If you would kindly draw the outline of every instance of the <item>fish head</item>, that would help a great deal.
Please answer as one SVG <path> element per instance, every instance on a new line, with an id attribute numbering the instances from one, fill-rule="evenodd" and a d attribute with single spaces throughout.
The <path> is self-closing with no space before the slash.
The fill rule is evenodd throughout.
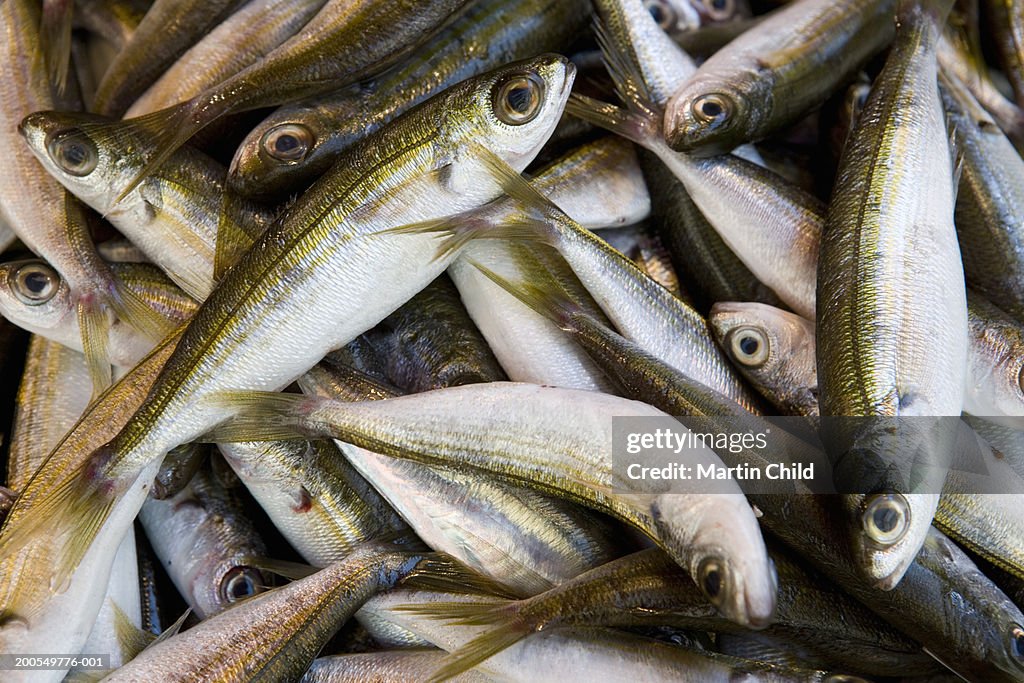
<path id="1" fill-rule="evenodd" d="M 137 130 L 127 123 L 123 126 L 111 126 L 112 120 L 98 115 L 74 112 L 43 111 L 31 114 L 20 122 L 19 131 L 33 153 L 48 172 L 74 195 L 102 214 L 107 215 L 114 206 L 120 188 L 141 169 L 153 145 L 148 143 L 147 136 L 141 129 Z"/>
<path id="2" fill-rule="evenodd" d="M 720 302 L 714 304 L 709 315 L 709 323 L 718 342 L 732 361 L 745 372 L 756 377 L 770 377 L 777 374 L 798 355 L 813 359 L 815 351 L 815 332 L 813 323 L 797 315 L 772 306 L 753 302 Z M 816 386 L 816 377 L 807 377 L 810 386 Z M 807 363 L 812 369 L 814 363 Z"/>
<path id="3" fill-rule="evenodd" d="M 854 518 L 851 522 L 852 548 L 857 565 L 862 574 L 880 590 L 891 590 L 896 587 L 914 560 L 929 531 L 939 496 L 932 494 L 883 492 L 874 494 L 844 496 L 845 505 Z"/>
<path id="4" fill-rule="evenodd" d="M 327 119 L 321 106 L 316 103 L 292 105 L 272 114 L 250 131 L 237 148 L 228 170 L 228 183 L 234 189 L 247 197 L 262 194 L 283 195 L 293 192 L 297 182 L 307 181 L 325 168 L 320 161 L 313 158 L 330 139 L 328 149 L 335 150 L 344 148 L 356 141 L 360 135 L 353 131 L 339 129 L 337 122 Z M 352 102 L 350 114 L 352 121 L 366 116 L 359 109 L 364 98 L 356 90 L 349 96 Z"/>
<path id="5" fill-rule="evenodd" d="M 53 267 L 41 259 L 27 259 L 0 264 L 0 314 L 20 327 L 73 348 L 82 349 L 74 299 L 67 283 Z"/>
<path id="6" fill-rule="evenodd" d="M 707 599 L 726 617 L 738 624 L 753 629 L 765 628 L 771 624 L 775 616 L 778 576 L 773 562 L 768 554 L 755 517 L 741 494 L 703 494 L 696 503 L 691 495 L 666 493 L 659 496 L 651 508 L 660 539 L 666 551 L 689 572 Z M 694 535 L 694 528 L 702 529 Z"/>
<path id="7" fill-rule="evenodd" d="M 704 5 L 700 0 L 644 0 L 643 4 L 660 28 L 670 35 L 692 31 L 699 29 L 701 25 L 701 16 L 700 11 Z M 718 0 L 718 2 L 732 3 L 734 0 Z"/>
<path id="8" fill-rule="evenodd" d="M 672 96 L 665 110 L 664 127 L 666 141 L 674 150 L 702 157 L 728 153 L 737 146 L 751 141 L 749 132 L 771 109 L 771 95 L 764 80 L 756 78 L 756 73 L 746 80 L 725 82 L 711 74 L 704 76 L 699 72 L 678 92 Z"/>
<path id="9" fill-rule="evenodd" d="M 460 83 L 446 91 L 446 116 L 451 125 L 445 126 L 447 140 L 440 141 L 442 149 L 464 148 L 467 140 L 475 140 L 517 171 L 521 171 L 531 162 L 550 136 L 561 117 L 575 77 L 575 67 L 566 57 L 556 54 L 543 54 L 535 58 L 513 63 Z M 476 184 L 485 174 L 475 163 L 471 163 L 461 170 L 462 175 L 472 175 Z"/>

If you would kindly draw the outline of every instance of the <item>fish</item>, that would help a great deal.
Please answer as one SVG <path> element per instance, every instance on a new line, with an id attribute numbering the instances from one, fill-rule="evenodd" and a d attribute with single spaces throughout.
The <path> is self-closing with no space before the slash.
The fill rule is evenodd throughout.
<path id="1" fill-rule="evenodd" d="M 233 189 L 246 195 L 279 195 L 309 182 L 328 169 L 343 150 L 418 103 L 457 82 L 505 63 L 562 48 L 585 29 L 591 7 L 582 0 L 479 0 L 412 55 L 382 75 L 354 88 L 342 88 L 321 97 L 283 106 L 254 127 L 240 144 L 230 164 L 228 182 Z"/>
<path id="2" fill-rule="evenodd" d="M 957 77 L 943 70 L 940 75 L 941 92 L 946 113 L 955 126 L 961 173 L 956 203 L 955 218 L 966 282 L 982 295 L 998 302 L 1000 307 L 1020 321 L 1024 321 L 1024 244 L 1021 240 L 1021 228 L 1024 224 L 1024 215 L 1020 208 L 1024 198 L 1024 163 L 1011 142 Z"/>
<path id="3" fill-rule="evenodd" d="M 83 28 L 100 37 L 119 51 L 127 44 L 138 25 L 142 20 L 150 4 L 144 0 L 77 0 L 72 18 L 75 27 Z"/>
<path id="4" fill-rule="evenodd" d="M 619 92 L 627 102 L 627 110 L 574 93 L 567 105 L 567 111 L 627 138 L 653 152 L 682 182 L 693 201 L 726 243 L 757 278 L 768 286 L 797 313 L 814 318 L 815 292 L 809 285 L 816 267 L 820 228 L 826 209 L 819 199 L 755 163 L 734 154 L 698 159 L 670 150 L 661 134 L 661 110 L 645 82 L 641 68 L 630 55 L 633 48 L 623 38 L 604 32 L 604 51 Z"/>
<path id="5" fill-rule="evenodd" d="M 148 499 L 139 511 L 139 519 L 162 566 L 198 618 L 205 619 L 249 597 L 263 592 L 268 582 L 257 566 L 260 560 L 267 557 L 267 548 L 245 511 L 238 496 L 217 481 L 208 467 L 202 467 L 181 491 L 164 500 Z"/>
<path id="6" fill-rule="evenodd" d="M 982 11 L 988 19 L 991 35 L 997 56 L 1012 89 L 1018 106 L 1024 108 L 1024 7 L 1019 0 L 984 0 L 980 3 Z"/>
<path id="7" fill-rule="evenodd" d="M 367 544 L 355 551 L 347 558 L 298 581 L 254 597 L 195 626 L 146 649 L 130 662 L 104 678 L 108 682 L 163 679 L 169 681 L 220 680 L 224 681 L 291 680 L 299 678 L 323 646 L 362 603 L 375 593 L 393 587 L 414 571 L 426 571 L 433 561 L 421 554 L 380 545 Z"/>
<path id="8" fill-rule="evenodd" d="M 588 626 L 563 628 L 540 632 L 501 651 L 475 669 L 491 676 L 544 681 L 575 680 L 582 677 L 617 680 L 674 681 L 721 681 L 751 679 L 777 682 L 786 681 L 825 681 L 830 674 L 822 671 L 794 670 L 670 644 L 647 637 L 616 630 Z M 458 600 L 476 600 L 473 595 L 403 590 L 375 597 L 368 606 L 428 639 L 436 646 L 452 651 L 481 633 L 485 627 L 455 622 L 444 623 L 401 609 L 410 604 Z M 425 679 L 429 681 L 446 680 L 444 674 L 440 673 Z"/>
<path id="9" fill-rule="evenodd" d="M 51 265 L 39 258 L 0 263 L 0 313 L 23 328 L 79 352 L 84 352 L 80 322 L 74 295 L 67 283 Z M 156 268 L 147 264 L 113 263 L 109 268 L 130 294 L 163 319 L 179 325 L 187 321 L 197 308 L 196 302 L 182 292 Z M 155 346 L 151 338 L 122 323 L 114 323 L 107 331 L 105 343 L 107 364 L 123 368 L 131 368 Z"/>
<path id="10" fill-rule="evenodd" d="M 381 348 L 387 360 L 387 375 L 393 384 L 407 392 L 414 393 L 447 386 L 502 380 L 506 378 L 498 362 L 461 304 L 457 290 L 447 277 L 441 276 L 363 336 Z"/>
<path id="11" fill-rule="evenodd" d="M 938 92 L 935 53 L 941 26 L 951 2 L 901 3 L 897 39 L 850 136 L 842 158 L 821 239 L 817 298 L 830 304 L 820 310 L 816 323 L 820 409 L 838 488 L 852 494 L 846 497 L 853 551 L 861 558 L 863 570 L 885 591 L 897 584 L 926 536 L 952 450 L 950 427 L 955 427 L 963 404 L 968 349 L 966 293 L 953 219 L 955 182 L 947 128 Z M 929 470 L 916 493 L 908 482 L 913 464 L 903 448 L 915 445 Z M 934 355 L 917 343 L 929 337 L 944 353 Z M 890 158 L 896 149 L 898 166 L 881 160 Z M 876 416 L 869 420 L 853 420 L 846 416 Z M 902 429 L 892 437 L 885 430 Z"/>
<path id="12" fill-rule="evenodd" d="M 398 222 L 421 220 L 468 208 L 495 198 L 501 188 L 478 180 L 482 145 L 521 169 L 533 158 L 560 115 L 575 73 L 564 57 L 548 54 L 504 67 L 451 88 L 365 141 L 355 152 L 360 165 L 341 164 L 291 206 L 290 211 L 243 256 L 194 315 L 149 397 L 122 426 L 74 467 L 54 473 L 31 504 L 55 513 L 8 519 L 0 538 L 0 555 L 15 553 L 39 543 L 39 529 L 49 527 L 62 542 L 56 550 L 61 559 L 51 567 L 58 588 L 74 577 L 98 532 L 116 535 L 143 503 L 137 490 L 147 491 L 165 452 L 193 439 L 231 415 L 211 400 L 225 389 L 282 389 L 326 354 L 367 330 L 436 277 L 447 264 L 434 260 L 419 238 L 373 234 Z M 368 247 L 380 255 L 371 280 L 349 264 L 365 263 Z M 396 290 L 381 290 L 377 280 L 389 267 L 394 269 Z M 105 522 L 113 510 L 124 513 Z M 324 327 L 323 320 L 335 320 L 338 324 Z M 365 286 L 365 297 L 353 286 Z M 337 278 L 338 268 L 350 277 Z"/>
<path id="13" fill-rule="evenodd" d="M 756 410 L 756 400 L 741 383 L 713 341 L 704 318 L 642 271 L 631 261 L 577 223 L 516 173 L 495 164 L 491 170 L 503 183 L 512 201 L 493 204 L 471 213 L 458 215 L 440 223 L 412 229 L 439 233 L 446 238 L 438 249 L 442 254 L 469 239 L 509 236 L 520 239 L 532 239 L 557 248 L 612 322 L 630 339 L 692 379 L 707 385 L 728 396 L 744 407 Z"/>
<path id="14" fill-rule="evenodd" d="M 611 416 L 658 417 L 666 414 L 643 403 L 593 392 L 502 382 L 453 387 L 381 401 L 346 403 L 319 398 L 269 393 L 239 393 L 221 397 L 237 411 L 232 419 L 203 437 L 217 441 L 231 441 L 243 433 L 263 439 L 306 438 L 325 435 L 387 455 L 443 466 L 474 467 L 594 507 L 633 525 L 664 546 L 689 573 L 723 614 L 736 622 L 757 627 L 769 624 L 774 607 L 775 583 L 755 518 L 734 481 L 726 482 L 721 493 L 698 493 L 694 490 L 664 494 L 643 493 L 612 470 L 607 446 L 611 437 Z M 693 463 L 715 463 L 719 458 L 708 448 L 690 450 Z M 524 440 L 522 424 L 531 424 L 529 438 Z M 448 426 L 443 433 L 435 428 L 441 421 Z M 726 523 L 731 534 L 721 534 Z M 568 410 L 579 411 L 569 419 Z"/>
<path id="15" fill-rule="evenodd" d="M 317 657 L 302 677 L 300 683 L 363 683 L 382 678 L 389 680 L 421 680 L 431 673 L 446 653 L 438 648 L 412 648 L 363 653 Z M 457 683 L 486 683 L 495 679 L 481 672 L 470 671 L 451 679 Z"/>
<path id="16" fill-rule="evenodd" d="M 869 58 L 892 41 L 895 0 L 860 0 L 839 4 L 822 0 L 798 0 L 744 33 L 707 59 L 693 77 L 673 95 L 665 110 L 664 130 L 667 142 L 674 150 L 706 156 L 725 153 L 742 143 L 758 140 L 792 122 L 821 103 Z"/>
<path id="17" fill-rule="evenodd" d="M 567 265 L 557 254 L 547 254 L 530 243 L 488 239 L 470 242 L 448 270 L 468 311 L 511 380 L 583 389 L 597 389 L 613 393 L 613 388 L 588 358 L 546 319 L 531 311 L 480 273 L 467 259 L 472 260 L 508 277 L 517 272 L 545 270 L 572 289 L 570 281 L 575 279 Z M 642 219 L 649 210 L 650 199 L 640 175 L 632 145 L 612 137 L 605 137 L 571 150 L 536 171 L 534 181 L 539 189 L 583 225 L 592 229 L 629 224 Z M 603 314 L 578 282 L 573 290 L 579 303 L 599 317 Z"/>

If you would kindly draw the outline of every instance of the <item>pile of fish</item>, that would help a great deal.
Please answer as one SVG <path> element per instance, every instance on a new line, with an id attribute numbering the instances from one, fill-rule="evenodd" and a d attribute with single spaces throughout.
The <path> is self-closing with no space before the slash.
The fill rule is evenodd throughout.
<path id="1" fill-rule="evenodd" d="M 0 0 L 0 252 L 0 341 L 5 380 L 0 528 L 0 681 L 886 681 L 1024 681 L 1024 18 L 1022 0 L 12 0 Z M 669 420 L 678 437 L 729 431 L 763 436 L 762 445 L 698 443 L 684 457 L 717 481 L 636 479 L 623 473 L 619 429 Z M 817 473 L 768 481 L 748 473 L 793 468 L 810 458 Z"/>

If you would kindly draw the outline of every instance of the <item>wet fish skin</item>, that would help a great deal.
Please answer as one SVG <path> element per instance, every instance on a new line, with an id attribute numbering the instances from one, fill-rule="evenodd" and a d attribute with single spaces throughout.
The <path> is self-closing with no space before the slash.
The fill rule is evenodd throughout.
<path id="1" fill-rule="evenodd" d="M 100 611 L 106 585 L 97 578 L 109 575 L 117 547 L 135 518 L 135 511 L 127 513 L 115 507 L 111 516 L 122 525 L 114 534 L 101 529 L 91 550 L 82 558 L 78 580 L 72 577 L 63 592 L 53 592 L 51 567 L 58 561 L 56 546 L 50 538 L 0 557 L 0 648 L 7 652 L 36 652 L 62 648 L 80 652 Z M 82 467 L 89 453 L 116 433 L 131 411 L 141 403 L 179 339 L 179 335 L 173 335 L 88 408 L 83 416 L 49 457 L 46 464 L 21 493 L 5 524 L 4 533 L 33 512 L 60 480 Z M 128 505 L 141 506 L 148 491 L 147 484 L 130 490 Z M 46 673 L 46 680 L 60 680 L 65 672 L 53 671 Z"/>
<path id="2" fill-rule="evenodd" d="M 743 143 L 758 140 L 792 122 L 826 99 L 831 91 L 892 39 L 895 0 L 860 0 L 838 4 L 825 0 L 803 0 L 790 5 L 741 35 L 709 58 L 698 71 L 672 98 L 665 111 L 665 132 L 668 143 L 675 150 L 705 156 L 724 153 Z"/>
<path id="3" fill-rule="evenodd" d="M 124 118 L 132 118 L 165 108 L 192 97 L 224 80 L 258 60 L 300 30 L 327 0 L 302 0 L 298 2 L 281 0 L 260 0 L 241 4 L 236 11 L 218 24 L 191 46 L 144 91 L 124 113 Z"/>
<path id="4" fill-rule="evenodd" d="M 944 70 L 941 75 L 941 92 L 946 112 L 955 126 L 957 148 L 962 162 L 955 217 L 965 276 L 968 285 L 999 304 L 1000 308 L 1024 322 L 1024 209 L 1024 162 L 1013 145 L 958 78 Z"/>
<path id="5" fill-rule="evenodd" d="M 591 627 L 569 627 L 537 633 L 503 650 L 476 668 L 486 674 L 505 678 L 547 681 L 587 679 L 702 682 L 707 681 L 723 682 L 748 679 L 777 683 L 785 681 L 823 682 L 829 677 L 826 672 L 802 670 L 797 671 L 717 654 L 709 651 L 669 645 L 650 638 L 615 630 Z M 474 595 L 402 590 L 374 597 L 367 606 L 448 651 L 454 650 L 482 632 L 485 627 L 453 622 L 446 623 L 405 610 L 407 605 L 450 601 L 464 602 L 480 599 Z M 443 672 L 437 672 L 429 681 L 443 681 Z"/>
<path id="6" fill-rule="evenodd" d="M 76 0 L 74 18 L 75 24 L 103 38 L 119 51 L 128 42 L 150 5 L 146 0 Z"/>
<path id="7" fill-rule="evenodd" d="M 377 652 L 317 657 L 303 676 L 299 683 L 369 683 L 383 679 L 396 681 L 407 680 L 422 680 L 435 670 L 445 655 L 444 651 L 436 648 L 405 648 Z M 481 672 L 470 671 L 450 679 L 455 683 L 485 683 L 496 680 Z"/>
<path id="8" fill-rule="evenodd" d="M 562 49 L 567 42 L 585 29 L 590 5 L 581 0 L 479 0 L 407 60 L 363 86 L 339 90 L 316 99 L 283 106 L 257 125 L 239 146 L 230 165 L 228 181 L 232 189 L 250 196 L 287 193 L 322 174 L 348 146 L 427 98 L 454 83 L 502 64 L 546 51 Z M 295 145 L 282 154 L 275 149 L 281 139 Z"/>
<path id="9" fill-rule="evenodd" d="M 75 300 L 79 316 L 92 332 L 83 341 L 98 390 L 109 384 L 109 363 L 105 363 L 103 336 L 114 318 L 134 325 L 153 339 L 158 339 L 169 330 L 163 323 L 126 294 L 97 253 L 91 238 L 83 207 L 50 177 L 25 145 L 19 141 L 19 119 L 34 111 L 54 108 L 56 101 L 37 51 L 39 16 L 39 4 L 23 0 L 10 0 L 0 3 L 0 31 L 4 56 L 0 61 L 0 98 L 6 105 L 0 109 L 0 141 L 11 153 L 7 163 L 0 165 L 0 200 L 5 221 L 29 249 L 52 264 L 67 282 Z M 89 156 L 75 157 L 79 168 L 89 163 Z"/>
<path id="10" fill-rule="evenodd" d="M 192 0 L 156 0 L 136 27 L 127 43 L 115 58 L 100 82 L 94 101 L 95 110 L 101 114 L 118 117 L 122 115 L 134 99 L 201 36 L 243 4 L 240 0 L 215 0 L 208 2 Z"/>
<path id="11" fill-rule="evenodd" d="M 523 596 L 540 592 L 616 555 L 620 545 L 612 524 L 573 503 L 476 472 L 434 467 L 381 455 L 335 440 L 344 457 L 386 498 L 422 540 L 435 550 L 448 553 L 469 567 Z M 355 374 L 341 375 L 321 364 L 298 381 L 305 394 L 345 400 L 378 400 L 402 395 L 379 386 L 368 393 L 351 379 Z"/>
<path id="12" fill-rule="evenodd" d="M 468 315 L 459 299 L 458 291 L 447 277 L 441 276 L 365 335 L 383 348 L 388 361 L 388 375 L 392 383 L 410 393 L 457 385 L 506 379 L 505 375 L 487 344 Z"/>
<path id="13" fill-rule="evenodd" d="M 1024 326 L 976 293 L 968 289 L 968 302 L 970 346 L 968 357 L 966 389 L 963 405 L 963 411 L 972 415 L 990 417 L 1024 417 L 1024 370 L 1021 359 L 1024 354 Z"/>
<path id="14" fill-rule="evenodd" d="M 201 129 L 228 114 L 287 103 L 333 90 L 379 73 L 426 41 L 468 4 L 469 0 L 398 0 L 384 4 L 370 0 L 328 0 L 318 13 L 297 33 L 269 53 L 264 58 L 189 100 L 148 115 L 111 125 L 117 127 L 140 125 L 156 135 L 159 141 L 156 151 L 147 157 L 143 169 L 121 188 L 120 195 L 126 195 L 146 176 Z"/>
<path id="15" fill-rule="evenodd" d="M 646 181 L 651 190 L 653 206 L 652 217 L 658 232 L 681 272 L 686 274 L 687 284 L 695 299 L 695 307 L 705 314 L 714 302 L 727 301 L 758 301 L 773 305 L 779 305 L 779 298 L 755 277 L 722 239 L 693 202 L 680 180 L 648 151 L 644 150 L 640 155 Z"/>
<path id="16" fill-rule="evenodd" d="M 102 445 L 88 444 L 90 454 L 75 467 L 58 469 L 39 482 L 25 509 L 51 508 L 56 514 L 22 516 L 13 524 L 15 507 L 0 538 L 5 554 L 35 551 L 41 541 L 40 528 L 59 528 L 62 541 L 46 548 L 58 561 L 42 565 L 52 578 L 41 581 L 43 594 L 52 580 L 57 586 L 83 578 L 79 572 L 102 552 L 92 542 L 122 534 L 143 502 L 164 454 L 176 445 L 193 439 L 230 415 L 210 400 L 225 388 L 283 388 L 328 352 L 369 328 L 437 276 L 446 264 L 434 262 L 426 241 L 399 235 L 392 239 L 372 233 L 402 222 L 434 218 L 446 211 L 458 211 L 492 199 L 501 188 L 479 181 L 478 145 L 483 144 L 520 169 L 532 159 L 559 117 L 575 73 L 563 56 L 543 55 L 462 83 L 422 106 L 357 149 L 360 165 L 343 164 L 291 207 L 291 212 L 236 265 L 193 318 L 178 349 L 149 390 L 152 398 L 136 409 L 134 416 Z M 538 96 L 529 121 L 515 127 L 498 120 L 497 107 L 507 120 L 508 89 L 526 85 Z M 395 268 L 398 290 L 381 289 L 378 278 L 366 279 L 348 260 L 365 263 L 367 247 L 379 254 L 374 271 L 381 277 L 383 267 Z M 340 321 L 337 328 L 323 328 L 325 318 Z M 319 267 L 296 270 L 300 263 Z M 257 359 L 268 351 L 273 360 Z M 365 296 L 352 288 L 361 283 Z M 324 215 L 323 206 L 335 208 Z"/>
<path id="17" fill-rule="evenodd" d="M 996 53 L 1013 90 L 1018 106 L 1024 107 L 1024 5 L 1018 0 L 984 0 L 980 4 L 989 21 L 989 29 L 995 45 Z"/>
<path id="18" fill-rule="evenodd" d="M 317 567 L 325 567 L 344 558 L 361 542 L 408 532 L 408 527 L 388 504 L 351 466 L 333 441 L 312 441 L 239 442 L 219 445 L 228 463 L 281 532 L 307 562 Z"/>
<path id="19" fill-rule="evenodd" d="M 483 656 L 509 644 L 517 634 L 521 639 L 535 632 L 570 626 L 635 627 L 649 625 L 670 625 L 681 628 L 739 634 L 755 634 L 719 617 L 677 564 L 659 549 L 652 548 L 609 562 L 542 594 L 516 601 L 497 600 L 430 603 L 409 607 L 407 611 L 436 619 L 455 620 L 493 628 L 457 650 L 444 662 L 446 674 L 480 661 Z M 805 645 L 822 665 L 864 674 L 892 675 L 898 672 L 908 675 L 926 673 L 938 667 L 920 646 L 883 622 L 817 573 L 803 568 L 779 548 L 770 551 L 780 578 L 780 601 L 774 624 L 756 635 Z"/>

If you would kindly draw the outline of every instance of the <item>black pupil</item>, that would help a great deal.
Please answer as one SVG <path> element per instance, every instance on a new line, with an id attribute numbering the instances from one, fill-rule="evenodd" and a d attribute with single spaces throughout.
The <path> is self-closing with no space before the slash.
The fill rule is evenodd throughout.
<path id="1" fill-rule="evenodd" d="M 69 166 L 76 167 L 81 165 L 87 160 L 88 154 L 85 145 L 77 141 L 71 140 L 65 142 L 63 146 L 63 155 L 65 160 Z"/>
<path id="2" fill-rule="evenodd" d="M 711 4 L 713 8 L 720 11 L 725 9 L 728 4 L 728 0 L 712 0 Z"/>
<path id="3" fill-rule="evenodd" d="M 649 12 L 659 26 L 664 26 L 668 17 L 660 5 L 651 5 L 649 8 Z"/>
<path id="4" fill-rule="evenodd" d="M 24 285 L 29 292 L 36 295 L 43 293 L 48 287 L 49 283 L 49 279 L 44 273 L 38 272 L 30 272 L 24 279 Z"/>
<path id="5" fill-rule="evenodd" d="M 896 528 L 899 516 L 897 512 L 890 507 L 886 506 L 876 510 L 872 517 L 874 525 L 880 530 L 884 532 L 890 532 Z"/>
<path id="6" fill-rule="evenodd" d="M 529 85 L 522 85 L 510 89 L 507 94 L 506 99 L 508 105 L 511 110 L 521 114 L 529 113 L 531 98 Z"/>
<path id="7" fill-rule="evenodd" d="M 706 100 L 701 106 L 701 110 L 703 114 L 709 117 L 716 117 L 722 114 L 723 110 L 720 104 L 712 100 Z"/>
<path id="8" fill-rule="evenodd" d="M 714 597 L 718 595 L 721 587 L 721 577 L 719 571 L 715 570 L 712 570 L 707 573 L 704 580 L 705 590 L 709 596 Z"/>
<path id="9" fill-rule="evenodd" d="M 228 595 L 231 600 L 236 600 L 253 595 L 256 590 L 252 581 L 248 576 L 243 574 L 235 577 L 230 582 L 228 588 Z"/>
<path id="10" fill-rule="evenodd" d="M 298 148 L 300 144 L 298 139 L 293 134 L 284 134 L 275 139 L 275 149 L 279 152 L 289 152 Z"/>
<path id="11" fill-rule="evenodd" d="M 759 343 L 755 337 L 747 336 L 740 339 L 740 348 L 743 353 L 747 355 L 753 355 L 759 350 Z"/>

